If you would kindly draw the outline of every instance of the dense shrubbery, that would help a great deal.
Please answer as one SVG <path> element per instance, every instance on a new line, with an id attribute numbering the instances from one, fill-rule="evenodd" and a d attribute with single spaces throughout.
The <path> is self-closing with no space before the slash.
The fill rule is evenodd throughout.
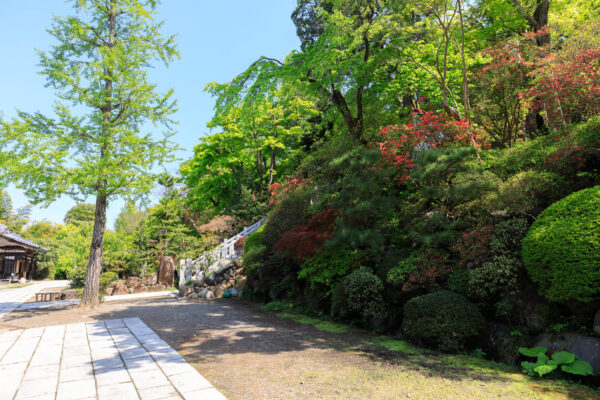
<path id="1" fill-rule="evenodd" d="M 458 351 L 467 349 L 469 340 L 476 338 L 481 333 L 485 326 L 485 321 L 480 311 L 463 296 L 449 291 L 439 291 L 411 299 L 405 304 L 404 311 L 403 330 L 408 337 L 422 344 L 448 351 Z"/>
<path id="2" fill-rule="evenodd" d="M 361 268 L 346 276 L 342 282 L 338 284 L 334 290 L 332 305 L 332 315 L 344 318 L 349 318 L 353 316 L 357 316 L 365 320 L 383 316 L 385 311 L 383 297 L 382 298 L 383 286 L 382 281 L 367 268 Z"/>
<path id="3" fill-rule="evenodd" d="M 554 204 L 544 211 L 532 226 L 523 243 L 523 258 L 526 267 L 533 281 L 539 284 L 541 292 L 549 299 L 562 302 L 573 300 L 588 302 L 600 298 L 600 186 L 577 192 Z"/>
<path id="4" fill-rule="evenodd" d="M 261 261 L 266 255 L 268 249 L 264 244 L 263 239 L 263 235 L 265 224 L 256 231 L 247 237 L 245 242 L 243 260 L 244 258 L 244 265 L 248 272 L 249 272 L 256 268 L 260 267 Z"/>

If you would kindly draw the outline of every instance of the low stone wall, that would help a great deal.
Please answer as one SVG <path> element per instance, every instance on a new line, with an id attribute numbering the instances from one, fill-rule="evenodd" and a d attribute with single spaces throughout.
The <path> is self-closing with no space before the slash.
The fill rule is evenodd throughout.
<path id="1" fill-rule="evenodd" d="M 216 270 L 204 277 L 192 282 L 181 285 L 179 291 L 181 296 L 190 299 L 204 298 L 205 299 L 224 297 L 227 292 L 233 297 L 241 296 L 246 286 L 247 278 L 244 274 L 244 268 L 238 262 L 239 260 L 229 261 Z"/>
<path id="2" fill-rule="evenodd" d="M 130 277 L 126 280 L 120 280 L 115 282 L 111 282 L 105 292 L 105 296 L 121 295 L 139 293 L 154 292 L 165 291 L 169 289 L 166 285 L 158 283 L 157 274 L 154 273 L 144 278 L 136 277 Z"/>

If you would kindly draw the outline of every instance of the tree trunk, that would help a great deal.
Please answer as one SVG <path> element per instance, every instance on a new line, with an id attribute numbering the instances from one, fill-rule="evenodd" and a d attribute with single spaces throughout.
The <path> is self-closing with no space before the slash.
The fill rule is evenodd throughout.
<path id="1" fill-rule="evenodd" d="M 80 306 L 84 308 L 93 308 L 99 304 L 99 282 L 102 266 L 103 245 L 106 222 L 106 213 L 108 197 L 106 193 L 106 180 L 98 182 L 96 189 L 96 203 L 93 232 L 84 291 Z M 104 115 L 104 120 L 103 135 L 105 140 L 100 149 L 100 157 L 105 158 L 108 145 L 109 128 L 111 119 L 112 105 L 113 83 L 112 79 L 113 71 L 108 67 L 106 71 L 107 77 L 104 83 L 106 100 L 104 106 L 100 108 Z M 111 52 L 115 44 L 116 26 L 117 13 L 115 0 L 111 0 L 110 7 L 108 14 L 109 30 L 109 40 L 108 47 Z"/>
<path id="2" fill-rule="evenodd" d="M 102 267 L 103 244 L 106 221 L 107 196 L 103 195 L 98 195 L 96 199 L 96 205 L 93 232 L 92 240 L 90 248 L 90 254 L 87 269 L 87 273 L 84 292 L 80 305 L 85 308 L 93 308 L 99 304 L 99 279 Z"/>
<path id="3" fill-rule="evenodd" d="M 534 11 L 533 18 L 536 23 L 536 27 L 533 27 L 536 32 L 542 28 L 548 26 L 548 16 L 549 12 L 550 0 L 539 0 L 538 5 Z M 551 37 L 549 32 L 547 32 L 542 35 L 540 35 L 536 38 L 536 42 L 538 46 L 547 45 L 551 43 Z"/>
<path id="4" fill-rule="evenodd" d="M 270 165 L 269 170 L 269 178 L 268 187 L 272 187 L 271 186 L 274 182 L 274 176 L 276 165 L 276 157 L 278 149 L 276 148 L 272 148 L 271 153 Z M 276 118 L 274 118 L 274 137 L 278 139 L 278 136 Z"/>

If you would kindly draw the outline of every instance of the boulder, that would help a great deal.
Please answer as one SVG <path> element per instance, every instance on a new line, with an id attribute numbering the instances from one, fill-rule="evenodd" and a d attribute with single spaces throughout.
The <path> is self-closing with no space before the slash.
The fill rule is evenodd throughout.
<path id="1" fill-rule="evenodd" d="M 147 288 L 146 287 L 143 283 L 140 282 L 133 287 L 134 291 L 134 293 L 143 293 L 147 292 Z"/>
<path id="2" fill-rule="evenodd" d="M 593 337 L 589 337 L 574 333 L 563 333 L 561 334 L 543 334 L 538 336 L 535 341 L 534 346 L 539 346 L 547 348 L 549 354 L 559 351 L 567 351 L 576 355 L 577 357 L 590 363 L 594 369 L 595 376 L 600 376 L 600 338 Z"/>
<path id="3" fill-rule="evenodd" d="M 77 290 L 73 289 L 62 290 L 61 299 L 64 300 L 72 300 L 77 298 Z"/>
<path id="4" fill-rule="evenodd" d="M 197 287 L 203 287 L 204 283 L 204 279 L 198 279 L 194 282 L 194 286 Z"/>
<path id="5" fill-rule="evenodd" d="M 198 297 L 201 298 L 208 299 L 215 298 L 215 296 L 213 292 L 207 288 L 204 288 L 198 293 Z"/>
<path id="6" fill-rule="evenodd" d="M 189 295 L 194 292 L 194 286 L 192 285 L 181 285 L 179 289 L 179 295 L 182 297 L 186 297 Z"/>
<path id="7" fill-rule="evenodd" d="M 158 279 L 158 283 L 165 285 L 167 287 L 174 287 L 174 279 L 176 271 L 175 265 L 173 259 L 166 256 L 161 259 L 159 272 Z"/>
<path id="8" fill-rule="evenodd" d="M 105 296 L 111 296 L 113 294 L 114 288 L 115 287 L 108 287 L 105 291 Z"/>
<path id="9" fill-rule="evenodd" d="M 157 284 L 147 287 L 147 290 L 151 292 L 154 292 L 165 291 L 169 289 L 165 286 L 161 284 Z"/>
<path id="10" fill-rule="evenodd" d="M 224 294 L 227 290 L 229 286 L 225 283 L 222 283 L 217 286 L 213 287 L 213 291 L 216 298 L 222 298 Z"/>
<path id="11" fill-rule="evenodd" d="M 597 311 L 594 318 L 593 328 L 595 333 L 599 335 L 600 335 L 600 310 Z"/>
<path id="12" fill-rule="evenodd" d="M 518 335 L 516 336 L 511 335 L 511 327 L 505 324 L 494 322 L 489 322 L 483 337 L 482 344 L 483 349 L 487 354 L 491 356 L 493 360 L 502 362 L 511 365 L 516 365 L 520 357 L 519 348 L 526 345 L 524 337 Z"/>
<path id="13" fill-rule="evenodd" d="M 237 297 L 239 296 L 239 292 L 234 288 L 230 288 L 229 291 L 232 297 Z"/>
<path id="14" fill-rule="evenodd" d="M 247 285 L 247 277 L 245 276 L 243 276 L 238 278 L 234 288 L 240 292 L 244 290 L 246 290 L 245 289 Z"/>
<path id="15" fill-rule="evenodd" d="M 204 283 L 208 285 L 215 285 L 216 283 L 216 276 L 213 272 L 213 274 L 207 275 L 204 279 Z"/>
<path id="16" fill-rule="evenodd" d="M 137 285 L 142 284 L 142 282 L 141 278 L 133 276 L 128 278 L 127 278 L 126 282 L 125 282 L 127 286 L 131 288 L 136 286 Z"/>
<path id="17" fill-rule="evenodd" d="M 230 260 L 223 260 L 218 262 L 217 262 L 212 265 L 207 269 L 206 274 L 213 274 L 213 273 L 217 276 L 221 275 L 228 271 L 230 269 L 235 266 L 235 265 L 234 261 Z"/>
<path id="18" fill-rule="evenodd" d="M 130 294 L 134 294 L 134 290 L 133 287 L 129 287 L 131 288 L 128 288 L 128 293 Z"/>
<path id="19" fill-rule="evenodd" d="M 195 299 L 199 298 L 198 294 L 194 292 L 192 293 L 188 296 L 186 297 L 189 299 Z"/>
<path id="20" fill-rule="evenodd" d="M 142 283 L 147 286 L 151 286 L 157 284 L 158 282 L 158 277 L 156 273 L 153 273 L 148 275 L 142 279 Z"/>
<path id="21" fill-rule="evenodd" d="M 240 237 L 236 242 L 234 245 L 234 250 L 236 254 L 240 255 L 244 253 L 245 244 L 246 240 L 246 237 Z"/>
<path id="22" fill-rule="evenodd" d="M 128 288 L 127 287 L 124 281 L 118 281 L 116 282 L 111 295 L 122 295 L 129 294 Z"/>

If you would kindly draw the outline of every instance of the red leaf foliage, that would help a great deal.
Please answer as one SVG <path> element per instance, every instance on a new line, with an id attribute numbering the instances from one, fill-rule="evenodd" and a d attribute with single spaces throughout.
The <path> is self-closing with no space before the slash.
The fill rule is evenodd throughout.
<path id="1" fill-rule="evenodd" d="M 455 244 L 455 249 L 459 256 L 459 261 L 457 266 L 461 268 L 466 267 L 470 264 L 477 266 L 481 265 L 485 260 L 489 252 L 489 244 L 492 234 L 492 226 L 487 225 L 470 232 L 462 234 L 462 240 Z"/>
<path id="2" fill-rule="evenodd" d="M 444 114 L 438 114 L 418 109 L 413 112 L 414 123 L 392 125 L 381 128 L 378 146 L 383 159 L 383 163 L 395 169 L 398 182 L 402 184 L 407 181 L 414 166 L 414 155 L 416 151 L 449 147 L 453 145 L 462 145 L 467 146 L 478 142 L 471 126 L 464 120 L 455 120 Z"/>
<path id="3" fill-rule="evenodd" d="M 331 239 L 333 233 L 335 229 L 335 221 L 342 214 L 338 211 L 329 208 L 324 211 L 313 216 L 305 226 L 298 226 L 283 234 L 281 238 L 276 242 L 272 249 L 274 252 L 283 253 L 299 261 L 312 258 L 327 240 Z"/>
<path id="4" fill-rule="evenodd" d="M 541 60 L 541 66 L 531 73 L 535 80 L 531 87 L 525 94 L 532 99 L 532 105 L 539 110 L 546 110 L 549 121 L 555 129 L 569 123 L 582 121 L 600 113 L 600 49 L 584 49 L 571 53 L 561 53 L 548 56 Z"/>

